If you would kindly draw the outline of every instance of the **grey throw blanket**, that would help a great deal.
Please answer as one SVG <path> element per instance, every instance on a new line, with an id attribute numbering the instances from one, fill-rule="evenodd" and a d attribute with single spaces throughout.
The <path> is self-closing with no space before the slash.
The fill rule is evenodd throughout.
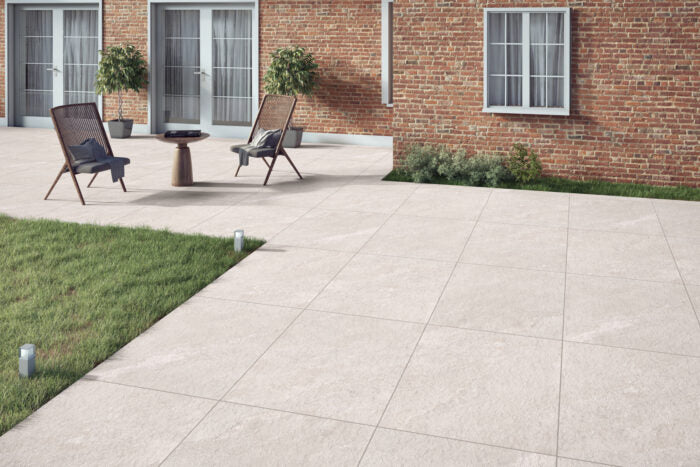
<path id="1" fill-rule="evenodd" d="M 245 146 L 240 148 L 238 154 L 239 158 L 239 164 L 242 166 L 248 166 L 249 164 L 249 160 L 250 154 L 249 150 L 257 148 L 254 146 Z"/>
<path id="2" fill-rule="evenodd" d="M 76 146 L 70 146 L 69 149 L 76 164 L 96 161 L 108 164 L 110 168 L 113 182 L 117 182 L 119 179 L 124 177 L 124 172 L 125 161 L 120 158 L 115 158 L 110 156 L 106 153 L 105 148 L 101 145 L 93 138 L 89 138 Z"/>

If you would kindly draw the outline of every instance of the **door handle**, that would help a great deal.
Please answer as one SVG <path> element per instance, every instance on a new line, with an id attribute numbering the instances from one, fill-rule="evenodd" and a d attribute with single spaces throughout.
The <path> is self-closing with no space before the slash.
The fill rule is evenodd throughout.
<path id="1" fill-rule="evenodd" d="M 50 71 L 58 73 L 59 72 L 61 71 L 56 67 L 51 67 L 53 68 L 46 68 L 46 71 Z"/>
<path id="2" fill-rule="evenodd" d="M 203 76 L 207 76 L 207 73 L 203 71 L 195 71 L 194 74 L 197 75 Z"/>

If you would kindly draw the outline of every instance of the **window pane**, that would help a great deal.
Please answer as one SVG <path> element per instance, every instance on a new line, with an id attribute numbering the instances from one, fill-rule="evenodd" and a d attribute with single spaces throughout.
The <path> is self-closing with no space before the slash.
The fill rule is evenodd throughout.
<path id="1" fill-rule="evenodd" d="M 522 14 L 518 13 L 508 13 L 507 16 L 507 43 L 522 43 Z"/>
<path id="2" fill-rule="evenodd" d="M 546 75 L 546 46 L 531 46 L 530 51 L 530 70 L 532 75 Z"/>
<path id="3" fill-rule="evenodd" d="M 546 39 L 546 14 L 542 13 L 531 13 L 530 16 L 530 39 L 531 43 L 545 43 Z"/>
<path id="4" fill-rule="evenodd" d="M 557 46 L 547 46 L 547 76 L 564 76 L 564 46 Z"/>
<path id="5" fill-rule="evenodd" d="M 533 107 L 546 107 L 546 78 L 531 78 L 530 95 L 531 93 L 530 106 Z"/>
<path id="6" fill-rule="evenodd" d="M 564 78 L 547 78 L 547 107 L 563 107 L 564 98 L 563 94 L 564 88 Z"/>
<path id="7" fill-rule="evenodd" d="M 505 14 L 499 13 L 488 13 L 488 39 L 489 43 L 501 43 L 505 42 Z"/>
<path id="8" fill-rule="evenodd" d="M 488 77 L 488 106 L 505 106 L 505 77 Z"/>
<path id="9" fill-rule="evenodd" d="M 505 74 L 505 45 L 488 45 L 488 74 Z"/>
<path id="10" fill-rule="evenodd" d="M 518 77 L 507 77 L 507 106 L 522 106 L 522 78 Z"/>
<path id="11" fill-rule="evenodd" d="M 549 13 L 547 20 L 547 43 L 555 43 L 564 44 L 564 13 Z"/>
<path id="12" fill-rule="evenodd" d="M 507 58 L 507 74 L 522 74 L 522 45 L 514 45 L 516 46 L 508 45 L 507 48 L 508 57 Z"/>

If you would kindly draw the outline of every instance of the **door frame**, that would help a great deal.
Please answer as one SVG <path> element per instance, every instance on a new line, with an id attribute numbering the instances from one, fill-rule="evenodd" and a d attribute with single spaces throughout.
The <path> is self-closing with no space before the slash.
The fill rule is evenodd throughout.
<path id="1" fill-rule="evenodd" d="M 64 8 L 72 6 L 87 7 L 97 7 L 98 17 L 98 54 L 103 48 L 103 0 L 5 0 L 5 33 L 4 42 L 6 54 L 5 67 L 5 110 L 6 126 L 15 126 L 15 74 L 14 66 L 15 62 L 14 44 L 13 40 L 15 31 L 14 19 L 16 8 L 21 7 L 44 7 L 48 9 L 58 7 Z M 102 96 L 98 95 L 97 105 L 101 115 L 103 101 Z M 47 125 L 38 125 L 42 127 Z"/>
<path id="2" fill-rule="evenodd" d="M 157 56 L 157 47 L 156 40 L 158 33 L 157 25 L 158 17 L 158 8 L 162 6 L 205 7 L 237 7 L 245 6 L 250 8 L 252 12 L 252 98 L 252 122 L 257 116 L 260 99 L 259 34 L 259 0 L 210 0 L 199 2 L 195 0 L 149 0 L 148 13 L 148 30 L 149 72 L 148 101 L 148 133 L 157 133 L 157 115 L 158 97 L 160 90 L 156 72 L 158 61 L 151 58 Z M 235 138 L 245 138 L 249 136 L 251 126 L 240 126 L 216 125 L 211 133 L 214 137 Z"/>

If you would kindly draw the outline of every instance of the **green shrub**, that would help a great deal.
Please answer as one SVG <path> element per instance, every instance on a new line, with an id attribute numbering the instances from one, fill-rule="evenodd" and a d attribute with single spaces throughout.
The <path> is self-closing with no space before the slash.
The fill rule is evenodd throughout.
<path id="1" fill-rule="evenodd" d="M 466 171 L 467 173 L 466 180 L 468 184 L 475 186 L 484 186 L 495 187 L 511 178 L 510 174 L 504 165 L 505 157 L 499 154 L 478 154 L 468 159 Z"/>
<path id="2" fill-rule="evenodd" d="M 433 181 L 438 175 L 438 168 L 441 155 L 445 150 L 444 148 L 427 145 L 423 146 L 419 145 L 415 145 L 410 147 L 404 160 L 402 171 L 412 178 L 415 183 L 423 183 Z"/>
<path id="3" fill-rule="evenodd" d="M 520 183 L 527 183 L 539 179 L 542 171 L 542 167 L 537 154 L 529 150 L 523 144 L 514 144 L 509 155 L 506 166 L 516 181 Z"/>

